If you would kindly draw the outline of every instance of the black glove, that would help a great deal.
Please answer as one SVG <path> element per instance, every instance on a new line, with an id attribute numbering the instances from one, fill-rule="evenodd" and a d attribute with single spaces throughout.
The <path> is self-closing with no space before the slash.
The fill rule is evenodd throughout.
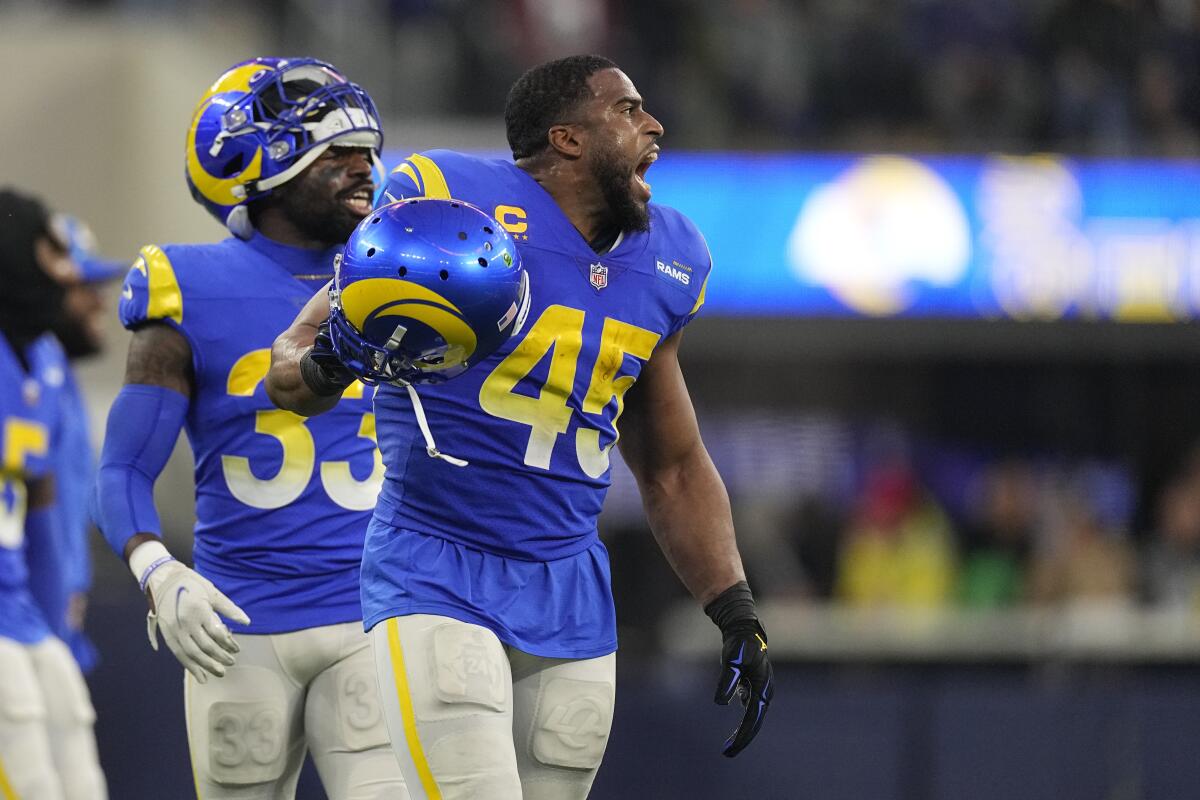
<path id="1" fill-rule="evenodd" d="M 301 376 L 308 388 L 316 395 L 326 397 L 337 395 L 357 379 L 355 374 L 342 364 L 334 349 L 329 330 L 329 319 L 320 324 L 313 346 L 302 357 L 300 363 Z"/>
<path id="2" fill-rule="evenodd" d="M 768 657 L 767 637 L 757 617 L 754 600 L 747 583 L 741 581 L 723 592 L 705 607 L 705 612 L 721 629 L 723 639 L 722 652 L 722 672 L 714 700 L 721 705 L 728 704 L 736 691 L 746 711 L 738 727 L 726 741 L 722 753 L 728 757 L 736 756 L 752 741 L 760 729 L 774 693 L 773 670 Z"/>

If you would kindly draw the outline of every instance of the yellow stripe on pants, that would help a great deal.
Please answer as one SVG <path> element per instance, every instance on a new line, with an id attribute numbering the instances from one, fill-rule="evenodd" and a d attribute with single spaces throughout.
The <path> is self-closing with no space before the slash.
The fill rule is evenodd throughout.
<path id="1" fill-rule="evenodd" d="M 433 777 L 419 740 L 408 682 L 403 652 L 400 642 L 397 618 L 391 617 L 386 622 L 390 657 L 404 732 L 411 756 L 429 800 L 441 800 L 441 794 Z"/>
<path id="2" fill-rule="evenodd" d="M 3 766 L 3 762 L 0 760 L 0 796 L 5 800 L 18 800 L 18 796 L 10 783 Z"/>

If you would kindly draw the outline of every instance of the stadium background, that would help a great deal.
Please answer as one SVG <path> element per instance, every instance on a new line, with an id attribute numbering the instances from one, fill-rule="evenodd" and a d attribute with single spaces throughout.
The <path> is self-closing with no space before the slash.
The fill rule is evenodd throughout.
<path id="1" fill-rule="evenodd" d="M 528 65 L 569 52 L 602 51 L 624 66 L 666 129 L 663 157 L 649 175 L 656 197 L 692 215 L 709 237 L 718 261 L 707 310 L 686 335 L 683 357 L 707 442 L 731 489 L 746 565 L 762 602 L 782 687 L 763 735 L 741 758 L 726 762 L 717 751 L 736 714 L 710 706 L 718 633 L 682 595 L 645 530 L 631 485 L 619 469 L 604 519 L 621 625 L 620 688 L 613 736 L 595 798 L 1188 798 L 1200 796 L 1200 623 L 1200 479 L 1196 316 L 1200 308 L 1200 6 L 1190 0 L 741 0 L 737 2 L 650 0 L 148 2 L 7 2 L 0 2 L 0 66 L 5 76 L 0 122 L 0 182 L 24 187 L 91 222 L 108 257 L 129 258 L 142 243 L 216 240 L 223 232 L 186 194 L 180 147 L 194 101 L 224 67 L 255 54 L 309 54 L 330 60 L 373 94 L 387 122 L 389 162 L 426 147 L 502 151 L 500 114 L 507 85 Z M 177 664 L 145 646 L 141 599 L 123 566 L 97 539 L 89 628 L 105 660 L 91 677 L 99 740 L 114 799 L 191 797 Z M 156 491 L 172 549 L 187 553 L 191 520 L 189 458 L 183 442 Z M 96 437 L 120 381 L 126 337 L 114 316 L 109 353 L 80 367 Z M 308 775 L 300 797 L 321 797 Z"/>

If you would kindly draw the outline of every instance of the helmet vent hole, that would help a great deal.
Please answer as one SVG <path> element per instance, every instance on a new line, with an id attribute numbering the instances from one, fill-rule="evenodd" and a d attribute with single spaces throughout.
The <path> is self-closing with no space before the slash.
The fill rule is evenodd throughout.
<path id="1" fill-rule="evenodd" d="M 480 266 L 485 268 L 488 266 L 488 262 L 485 258 L 481 257 L 479 257 L 477 262 L 481 265 Z"/>
<path id="2" fill-rule="evenodd" d="M 240 153 L 226 163 L 222 171 L 222 177 L 227 178 L 239 173 L 243 170 L 244 164 L 244 155 Z"/>
<path id="3" fill-rule="evenodd" d="M 484 225 L 483 230 L 486 234 L 490 235 L 494 234 L 494 233 L 493 229 L 489 226 L 485 226 Z"/>
<path id="4" fill-rule="evenodd" d="M 377 224 L 381 221 L 381 217 L 376 217 L 372 220 L 371 224 Z"/>
<path id="5" fill-rule="evenodd" d="M 402 277 L 406 276 L 407 272 L 407 268 L 404 266 L 400 266 L 398 270 L 398 276 Z"/>
<path id="6" fill-rule="evenodd" d="M 459 240 L 466 240 L 467 238 L 467 233 L 464 231 L 460 231 L 459 230 L 458 235 Z"/>
<path id="7" fill-rule="evenodd" d="M 483 249 L 486 251 L 490 252 L 493 248 L 493 246 L 491 242 L 484 242 Z"/>
<path id="8" fill-rule="evenodd" d="M 443 281 L 448 280 L 449 274 L 447 270 L 444 269 L 439 272 L 439 276 Z"/>
<path id="9" fill-rule="evenodd" d="M 457 208 L 459 207 L 459 203 L 454 202 L 450 202 L 452 203 L 450 204 L 452 208 Z"/>
<path id="10" fill-rule="evenodd" d="M 372 247 L 367 250 L 366 254 L 368 258 L 373 257 L 376 252 L 376 248 Z"/>

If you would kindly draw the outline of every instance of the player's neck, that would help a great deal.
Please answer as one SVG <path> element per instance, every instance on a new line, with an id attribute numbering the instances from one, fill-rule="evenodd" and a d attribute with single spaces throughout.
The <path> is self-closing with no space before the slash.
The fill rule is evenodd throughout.
<path id="1" fill-rule="evenodd" d="M 254 228 L 262 235 L 279 244 L 297 248 L 316 250 L 328 249 L 332 244 L 317 239 L 308 234 L 297 226 L 277 207 L 267 207 L 254 217 Z"/>
<path id="2" fill-rule="evenodd" d="M 560 209 L 587 243 L 610 241 L 614 238 L 612 215 L 606 200 L 590 175 L 583 174 L 576 166 L 576 162 L 555 161 L 535 157 L 516 161 L 517 166 L 523 169 L 550 194 Z"/>

